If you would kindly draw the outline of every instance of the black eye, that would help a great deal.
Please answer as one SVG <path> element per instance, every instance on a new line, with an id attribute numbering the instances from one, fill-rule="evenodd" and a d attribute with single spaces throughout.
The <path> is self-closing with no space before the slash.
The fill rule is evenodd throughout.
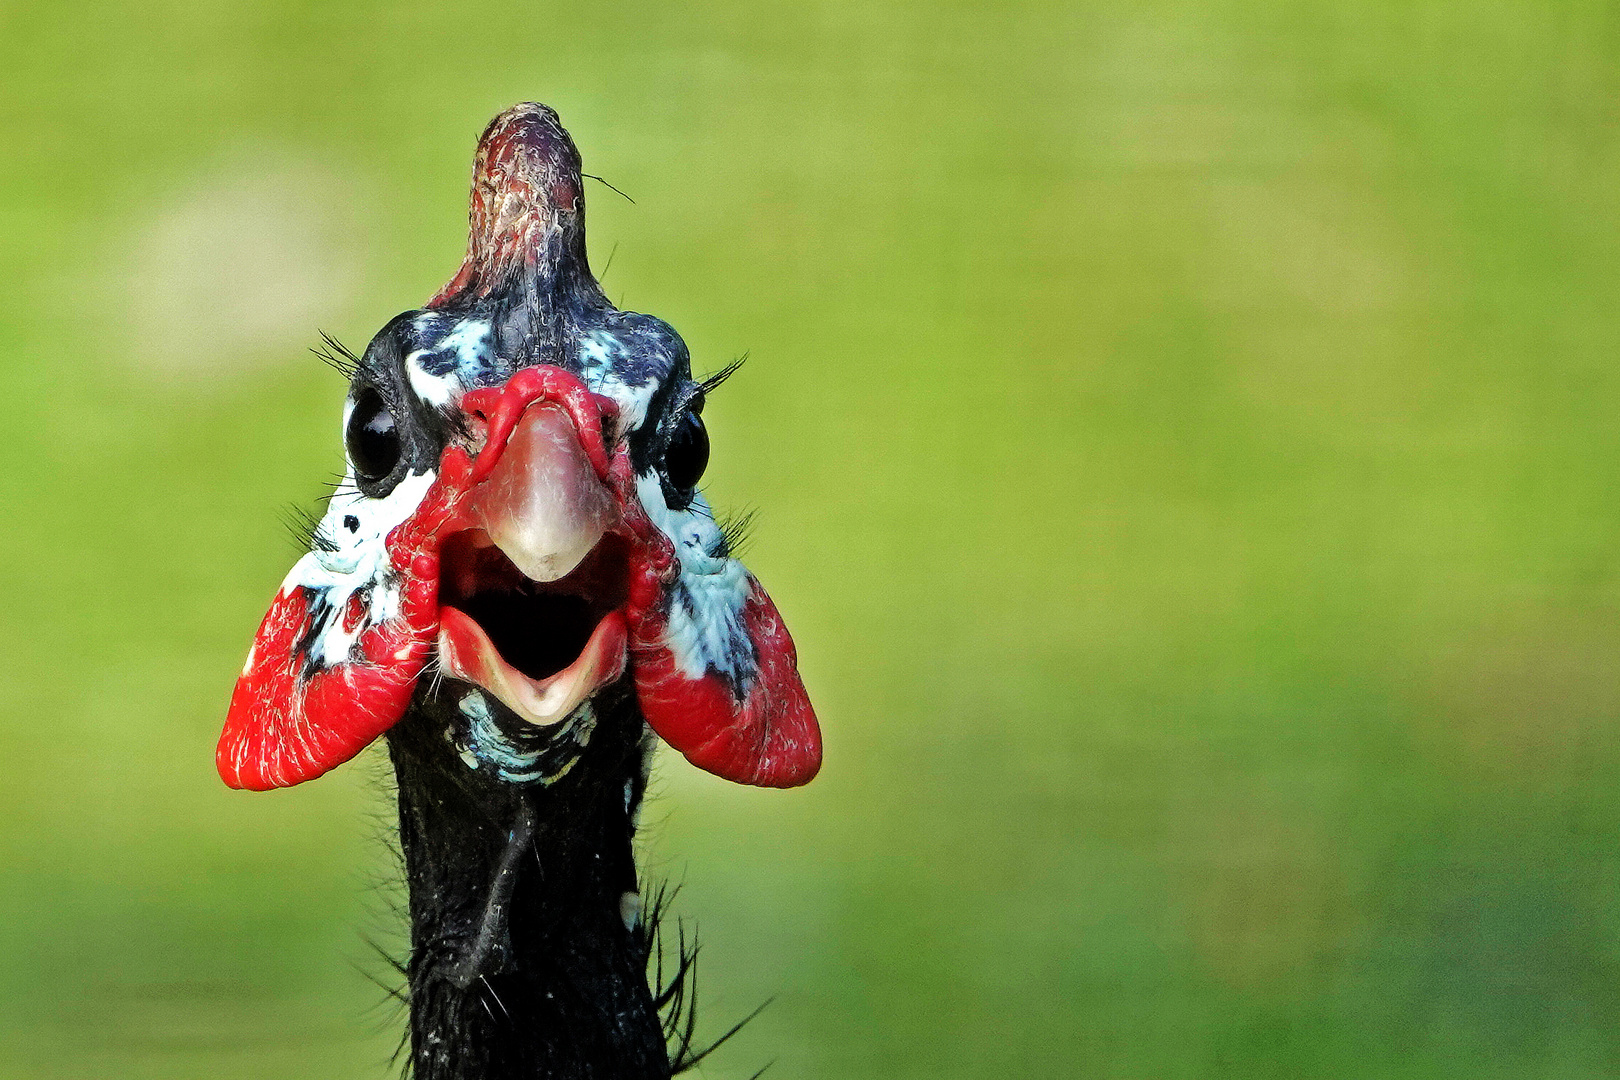
<path id="1" fill-rule="evenodd" d="M 359 393 L 350 415 L 345 436 L 347 451 L 358 480 L 375 484 L 393 472 L 401 456 L 401 444 L 394 418 L 376 389 L 366 388 Z"/>
<path id="2" fill-rule="evenodd" d="M 688 412 L 681 418 L 671 436 L 665 453 L 664 474 L 671 486 L 680 492 L 694 488 L 702 476 L 709 459 L 710 447 L 706 429 L 700 417 L 695 413 Z"/>

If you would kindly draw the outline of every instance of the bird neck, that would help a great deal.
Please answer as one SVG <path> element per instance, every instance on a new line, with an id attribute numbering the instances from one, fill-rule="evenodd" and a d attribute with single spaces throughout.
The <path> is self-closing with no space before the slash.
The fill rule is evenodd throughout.
<path id="1" fill-rule="evenodd" d="M 647 983 L 648 935 L 639 920 L 639 893 L 632 846 L 648 748 L 641 719 L 627 700 L 586 728 L 587 748 L 562 747 L 578 758 L 555 779 L 513 782 L 500 754 L 466 731 L 465 716 L 430 698 L 392 730 L 388 741 L 398 783 L 400 835 L 409 895 L 411 946 L 408 973 L 412 1067 L 418 1080 L 605 1077 L 668 1078 L 670 1070 L 658 1013 Z"/>

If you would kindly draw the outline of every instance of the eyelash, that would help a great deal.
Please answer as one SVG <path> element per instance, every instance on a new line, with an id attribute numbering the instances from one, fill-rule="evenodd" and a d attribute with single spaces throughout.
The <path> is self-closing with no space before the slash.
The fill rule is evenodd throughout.
<path id="1" fill-rule="evenodd" d="M 352 381 L 361 366 L 360 358 L 347 347 L 330 335 L 322 332 L 323 345 L 312 347 L 310 350 L 320 361 L 335 370 L 347 380 Z"/>
<path id="2" fill-rule="evenodd" d="M 715 390 L 739 370 L 748 359 L 749 353 L 744 353 L 724 366 L 718 371 L 706 377 L 698 383 L 696 393 L 700 395 L 705 395 Z"/>
<path id="3" fill-rule="evenodd" d="M 664 442 L 667 447 L 669 434 L 674 432 L 687 412 L 696 412 L 700 417 L 708 395 L 717 389 L 740 370 L 750 356 L 745 352 L 715 372 L 692 384 L 686 393 L 671 403 L 664 422 Z"/>

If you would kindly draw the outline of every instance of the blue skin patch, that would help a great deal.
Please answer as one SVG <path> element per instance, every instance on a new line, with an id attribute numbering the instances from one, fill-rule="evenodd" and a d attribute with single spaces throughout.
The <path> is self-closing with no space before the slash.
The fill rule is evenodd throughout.
<path id="1" fill-rule="evenodd" d="M 429 312 L 411 321 L 415 342 L 407 354 L 429 375 L 443 377 L 453 373 L 464 382 L 475 384 L 494 375 L 495 364 L 490 347 L 490 326 L 488 321 L 474 318 L 453 320 L 437 312 Z"/>
<path id="2" fill-rule="evenodd" d="M 722 533 L 701 493 L 682 509 L 669 508 L 663 494 L 663 487 L 655 473 L 638 476 L 637 494 L 652 521 L 673 542 L 680 569 L 665 637 L 680 671 L 689 678 L 698 678 L 711 671 L 721 676 L 736 689 L 745 691 L 758 668 L 758 659 L 741 617 L 752 588 L 751 579 L 739 561 L 722 552 Z"/>
<path id="3" fill-rule="evenodd" d="M 596 724 L 595 712 L 589 701 L 583 703 L 555 729 L 520 740 L 511 737 L 498 726 L 486 695 L 481 690 L 470 690 L 459 700 L 458 710 L 468 722 L 466 745 L 461 748 L 461 756 L 470 768 L 490 767 L 501 780 L 512 783 L 552 783 L 567 774 L 588 742 Z"/>

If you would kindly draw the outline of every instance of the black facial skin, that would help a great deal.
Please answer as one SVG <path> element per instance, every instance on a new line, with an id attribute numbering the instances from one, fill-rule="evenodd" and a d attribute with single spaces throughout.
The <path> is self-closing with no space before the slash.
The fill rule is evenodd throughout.
<path id="1" fill-rule="evenodd" d="M 451 419 L 425 406 L 410 387 L 403 364 L 399 327 L 414 314 L 409 312 L 397 317 L 378 333 L 354 368 L 349 396 L 353 404 L 345 434 L 346 451 L 354 468 L 356 485 L 362 494 L 372 498 L 384 498 L 407 474 L 419 474 L 436 469 L 452 425 Z M 367 446 L 377 450 L 376 463 L 383 459 L 381 439 L 365 439 L 356 427 L 377 411 L 375 404 L 387 413 L 397 447 L 392 468 L 378 475 L 366 468 Z"/>

